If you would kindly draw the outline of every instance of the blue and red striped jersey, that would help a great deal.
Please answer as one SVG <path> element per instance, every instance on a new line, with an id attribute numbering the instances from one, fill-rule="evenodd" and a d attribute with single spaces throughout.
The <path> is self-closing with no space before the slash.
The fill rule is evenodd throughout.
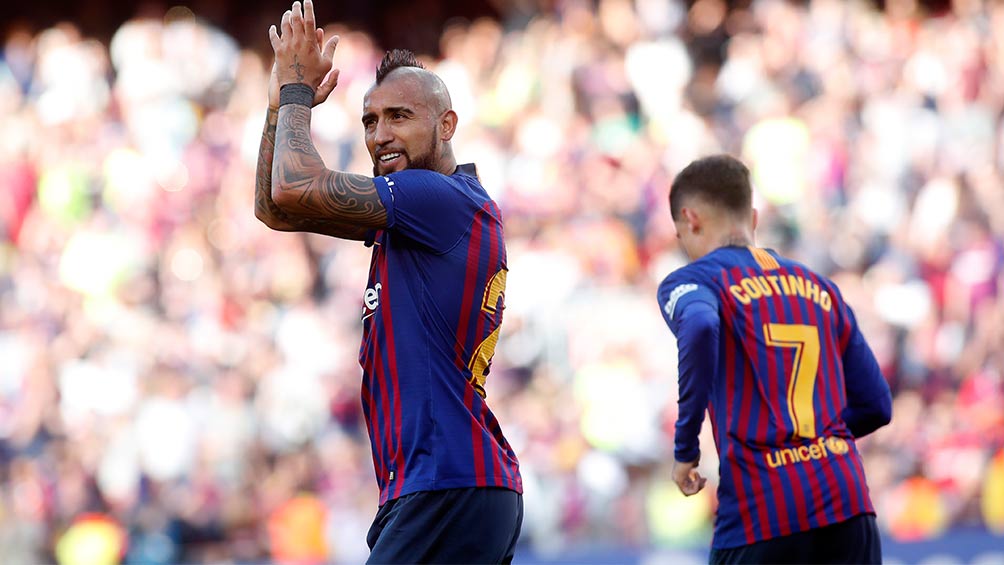
<path id="1" fill-rule="evenodd" d="M 367 243 L 373 246 L 368 285 L 363 297 L 360 361 L 363 370 L 362 403 L 370 437 L 381 506 L 388 500 L 419 491 L 467 487 L 499 487 L 523 492 L 518 460 L 487 403 L 485 387 L 502 320 L 507 267 L 501 212 L 480 184 L 473 165 L 461 165 L 451 177 L 429 170 L 406 170 L 373 179 L 387 212 L 387 228 L 374 232 Z"/>
<path id="2" fill-rule="evenodd" d="M 680 416 L 677 423 L 676 454 L 679 461 L 692 461 L 698 454 L 697 435 L 707 407 L 719 456 L 718 510 L 712 547 L 730 548 L 844 521 L 856 515 L 874 512 L 852 429 L 862 435 L 877 427 L 867 423 L 858 424 L 852 408 L 872 403 L 883 413 L 890 397 L 888 388 L 848 306 L 834 283 L 804 266 L 766 249 L 725 246 L 670 274 L 659 286 L 658 297 L 665 319 L 680 342 Z M 717 332 L 717 343 L 697 360 L 691 350 L 707 346 L 694 341 L 684 345 L 688 314 L 693 325 L 705 311 Z"/>

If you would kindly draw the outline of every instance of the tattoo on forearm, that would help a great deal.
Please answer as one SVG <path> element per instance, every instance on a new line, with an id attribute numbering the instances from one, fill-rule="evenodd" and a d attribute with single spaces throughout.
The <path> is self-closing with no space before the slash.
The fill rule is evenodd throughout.
<path id="1" fill-rule="evenodd" d="M 275 138 L 278 115 L 276 111 L 270 108 L 267 113 L 265 125 L 260 145 L 256 173 L 256 192 L 261 192 L 262 187 L 270 190 L 271 184 L 272 159 L 274 151 Z"/>
<path id="2" fill-rule="evenodd" d="M 289 68 L 293 69 L 297 76 L 297 80 L 301 83 L 304 81 L 305 77 L 303 73 L 304 65 L 301 64 L 298 59 L 298 55 L 294 55 L 294 63 Z"/>
<path id="3" fill-rule="evenodd" d="M 347 239 L 364 240 L 368 232 L 368 228 L 342 224 L 327 219 L 293 216 L 286 213 L 272 200 L 271 195 L 273 160 L 278 118 L 278 111 L 269 108 L 260 146 L 256 174 L 255 199 L 256 216 L 272 228 L 282 231 L 294 231 L 309 232 Z"/>
<path id="4" fill-rule="evenodd" d="M 287 126 L 289 135 L 284 137 L 287 141 L 288 147 L 293 151 L 301 153 L 313 154 L 317 154 L 310 136 L 310 113 L 306 111 L 302 112 L 288 112 L 284 117 L 284 124 Z"/>
<path id="5" fill-rule="evenodd" d="M 381 203 L 372 179 L 366 176 L 332 171 L 326 169 L 310 137 L 310 109 L 300 105 L 289 104 L 282 107 L 279 113 L 273 175 L 273 183 L 284 191 L 298 192 L 297 205 L 305 215 L 362 227 L 382 226 L 386 221 L 386 212 Z"/>
<path id="6" fill-rule="evenodd" d="M 269 108 L 267 113 L 265 125 L 260 145 L 256 171 L 255 194 L 255 204 L 257 213 L 271 219 L 283 221 L 289 221 L 286 216 L 271 199 L 271 183 L 273 158 L 278 115 L 277 111 Z"/>

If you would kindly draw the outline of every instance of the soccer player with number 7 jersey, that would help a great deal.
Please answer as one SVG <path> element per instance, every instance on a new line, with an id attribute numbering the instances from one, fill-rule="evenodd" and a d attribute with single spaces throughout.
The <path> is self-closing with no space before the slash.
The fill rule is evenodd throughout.
<path id="1" fill-rule="evenodd" d="M 753 208 L 748 168 L 733 157 L 718 155 L 694 161 L 673 180 L 669 203 L 681 246 L 692 262 L 665 277 L 657 293 L 663 315 L 679 344 L 679 416 L 676 424 L 673 478 L 686 496 L 698 493 L 707 481 L 696 470 L 700 457 L 698 435 L 707 409 L 719 455 L 718 507 L 711 553 L 712 563 L 880 563 L 880 542 L 861 459 L 854 441 L 891 421 L 891 393 L 871 350 L 861 334 L 852 311 L 833 282 L 801 264 L 753 245 L 758 213 Z"/>

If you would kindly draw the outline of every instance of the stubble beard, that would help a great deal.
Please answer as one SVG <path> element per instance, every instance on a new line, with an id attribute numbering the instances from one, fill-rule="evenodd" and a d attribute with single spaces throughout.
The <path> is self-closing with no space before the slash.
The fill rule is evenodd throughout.
<path id="1" fill-rule="evenodd" d="M 416 169 L 421 169 L 434 171 L 438 170 L 438 163 L 439 157 L 434 138 L 428 148 L 424 151 L 414 156 L 406 155 L 406 167 L 401 170 Z M 374 164 L 373 169 L 373 177 L 381 176 L 378 165 Z"/>

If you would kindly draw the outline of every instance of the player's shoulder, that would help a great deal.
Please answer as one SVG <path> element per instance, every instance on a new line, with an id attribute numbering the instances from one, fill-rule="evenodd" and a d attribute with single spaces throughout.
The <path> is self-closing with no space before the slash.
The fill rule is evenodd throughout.
<path id="1" fill-rule="evenodd" d="M 669 273 L 659 284 L 657 294 L 660 304 L 683 295 L 701 289 L 709 289 L 712 284 L 712 280 L 707 268 L 699 260 L 680 267 Z"/>
<path id="2" fill-rule="evenodd" d="M 694 269 L 694 264 L 690 263 L 672 271 L 664 277 L 659 286 L 661 288 L 670 288 L 679 284 L 688 282 L 692 283 L 696 283 L 699 278 L 699 272 Z"/>
<path id="3" fill-rule="evenodd" d="M 835 286 L 835 283 L 827 276 L 818 270 L 803 262 L 787 256 L 782 255 L 773 250 L 767 250 L 776 258 L 781 267 L 785 268 L 788 272 L 806 275 L 819 281 L 827 285 Z"/>
<path id="4" fill-rule="evenodd" d="M 772 250 L 767 250 L 774 255 L 785 272 L 791 275 L 807 278 L 814 281 L 839 304 L 843 304 L 843 296 L 839 287 L 835 281 L 825 274 L 801 261 L 779 254 Z"/>
<path id="5" fill-rule="evenodd" d="M 718 299 L 706 270 L 697 261 L 674 270 L 662 280 L 657 290 L 657 300 L 661 307 L 668 323 L 672 323 L 678 310 L 693 301 L 698 301 L 713 305 L 718 304 Z"/>
<path id="6" fill-rule="evenodd" d="M 447 186 L 455 186 L 460 183 L 452 177 L 430 169 L 410 168 L 390 173 L 381 177 L 385 181 L 392 186 L 396 184 L 402 185 L 419 184 L 430 187 Z"/>
<path id="7" fill-rule="evenodd" d="M 680 296 L 686 293 L 698 290 L 716 295 L 722 290 L 723 274 L 728 269 L 741 266 L 744 261 L 745 248 L 733 247 L 723 247 L 715 250 L 694 261 L 675 270 L 665 277 L 659 286 L 658 295 L 661 303 L 669 300 L 673 295 Z"/>
<path id="8" fill-rule="evenodd" d="M 383 177 L 392 188 L 396 185 L 405 186 L 421 186 L 436 192 L 442 191 L 444 196 L 454 195 L 467 198 L 479 203 L 483 203 L 491 200 L 481 183 L 474 164 L 460 164 L 452 175 L 446 175 L 434 170 L 424 169 L 408 169 L 388 174 Z"/>
<path id="9" fill-rule="evenodd" d="M 472 182 L 480 187 L 481 185 L 480 177 L 477 171 L 476 165 L 473 163 L 464 163 L 457 166 L 453 175 L 451 176 L 465 179 L 469 182 Z"/>
<path id="10" fill-rule="evenodd" d="M 459 164 L 454 173 L 449 178 L 463 186 L 464 190 L 470 193 L 475 200 L 495 204 L 482 184 L 478 173 L 476 167 L 473 163 Z"/>
<path id="11" fill-rule="evenodd" d="M 712 286 L 719 275 L 721 270 L 722 265 L 716 258 L 709 254 L 676 269 L 669 274 L 663 281 L 664 284 L 671 285 L 685 283 L 689 283 Z"/>
<path id="12" fill-rule="evenodd" d="M 799 270 L 807 273 L 816 274 L 813 269 L 803 262 L 786 255 L 784 255 L 771 248 L 763 248 L 767 253 L 774 257 L 780 266 L 789 270 Z"/>

